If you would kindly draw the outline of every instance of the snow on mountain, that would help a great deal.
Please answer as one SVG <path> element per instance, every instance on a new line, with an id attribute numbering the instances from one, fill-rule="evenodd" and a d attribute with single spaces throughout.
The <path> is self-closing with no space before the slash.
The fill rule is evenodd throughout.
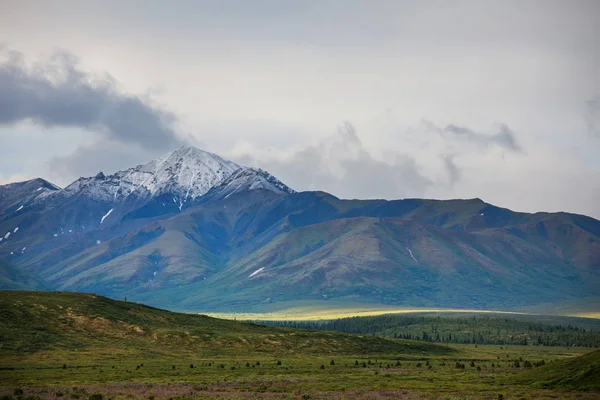
<path id="1" fill-rule="evenodd" d="M 217 198 L 224 199 L 234 194 L 250 190 L 263 189 L 278 193 L 292 193 L 296 192 L 264 170 L 256 168 L 244 168 L 239 169 L 217 186 L 213 188 L 206 194 L 206 198 L 212 200 Z"/>
<path id="2" fill-rule="evenodd" d="M 28 181 L 18 182 L 8 184 L 0 186 L 0 216 L 4 214 L 12 214 L 23 210 L 38 199 L 44 198 L 48 194 L 55 192 L 60 189 L 51 183 L 40 178 L 36 178 Z"/>
<path id="3" fill-rule="evenodd" d="M 169 153 L 162 157 L 145 164 L 106 176 L 102 172 L 93 177 L 81 178 L 68 186 L 57 195 L 69 197 L 78 194 L 83 194 L 97 200 L 110 201 L 122 201 L 130 197 L 137 199 L 147 199 L 167 193 L 172 194 L 174 201 L 181 207 L 186 201 L 194 199 L 207 193 L 211 188 L 230 176 L 234 171 L 238 170 L 240 166 L 217 155 L 191 147 L 184 147 Z"/>

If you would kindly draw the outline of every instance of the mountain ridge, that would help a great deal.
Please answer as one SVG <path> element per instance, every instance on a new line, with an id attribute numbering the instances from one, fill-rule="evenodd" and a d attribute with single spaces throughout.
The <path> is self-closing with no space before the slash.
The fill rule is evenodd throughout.
<path id="1" fill-rule="evenodd" d="M 0 258 L 60 290 L 92 292 L 116 298 L 129 297 L 157 306 L 189 310 L 220 310 L 254 308 L 296 300 L 343 301 L 416 306 L 443 306 L 473 308 L 515 308 L 594 295 L 600 281 L 600 220 L 571 213 L 522 213 L 491 205 L 478 198 L 446 200 L 411 199 L 393 200 L 344 200 L 324 192 L 296 192 L 267 172 L 257 168 L 243 167 L 201 150 L 184 147 L 149 163 L 107 176 L 101 173 L 77 181 L 61 190 L 43 180 L 18 184 L 19 192 L 0 187 L 0 221 Z M 30 199 L 17 214 L 20 197 Z"/>

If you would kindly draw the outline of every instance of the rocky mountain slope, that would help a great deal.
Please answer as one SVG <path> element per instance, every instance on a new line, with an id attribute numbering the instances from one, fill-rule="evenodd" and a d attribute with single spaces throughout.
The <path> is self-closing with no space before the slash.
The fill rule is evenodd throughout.
<path id="1" fill-rule="evenodd" d="M 265 171 L 240 166 L 195 148 L 182 148 L 148 164 L 107 176 L 83 178 L 60 190 L 42 179 L 0 187 L 0 257 L 58 290 L 94 292 L 116 298 L 126 297 L 158 306 L 186 310 L 256 310 L 279 303 L 299 300 L 338 301 L 424 306 L 512 309 L 523 306 L 564 301 L 598 295 L 600 284 L 600 221 L 580 215 L 564 213 L 520 213 L 490 205 L 478 199 L 441 201 L 416 199 L 394 200 L 342 200 L 323 192 L 295 192 Z"/>

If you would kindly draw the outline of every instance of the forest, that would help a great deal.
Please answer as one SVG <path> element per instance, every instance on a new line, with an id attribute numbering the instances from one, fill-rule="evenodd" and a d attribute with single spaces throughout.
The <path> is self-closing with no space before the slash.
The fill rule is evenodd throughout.
<path id="1" fill-rule="evenodd" d="M 556 318 L 557 323 L 549 323 L 537 322 L 535 316 L 525 319 L 513 317 L 493 317 L 483 316 L 455 317 L 412 315 L 399 315 L 389 314 L 385 315 L 364 317 L 353 317 L 322 321 L 255 321 L 263 324 L 304 329 L 333 331 L 356 334 L 371 335 L 380 337 L 419 340 L 440 343 L 512 345 L 567 346 L 599 348 L 600 344 L 600 325 L 578 318 Z"/>

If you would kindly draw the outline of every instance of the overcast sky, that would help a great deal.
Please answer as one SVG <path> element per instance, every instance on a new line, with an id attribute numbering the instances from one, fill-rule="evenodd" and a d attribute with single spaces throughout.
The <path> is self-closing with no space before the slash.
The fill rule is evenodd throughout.
<path id="1" fill-rule="evenodd" d="M 80 176 L 109 173 L 148 161 L 182 145 L 192 145 L 244 164 L 264 168 L 296 190 L 324 190 L 343 198 L 481 198 L 488 202 L 521 211 L 568 211 L 600 217 L 600 1 L 372 1 L 245 1 L 49 1 L 0 0 L 0 184 L 39 176 L 63 186 Z"/>

